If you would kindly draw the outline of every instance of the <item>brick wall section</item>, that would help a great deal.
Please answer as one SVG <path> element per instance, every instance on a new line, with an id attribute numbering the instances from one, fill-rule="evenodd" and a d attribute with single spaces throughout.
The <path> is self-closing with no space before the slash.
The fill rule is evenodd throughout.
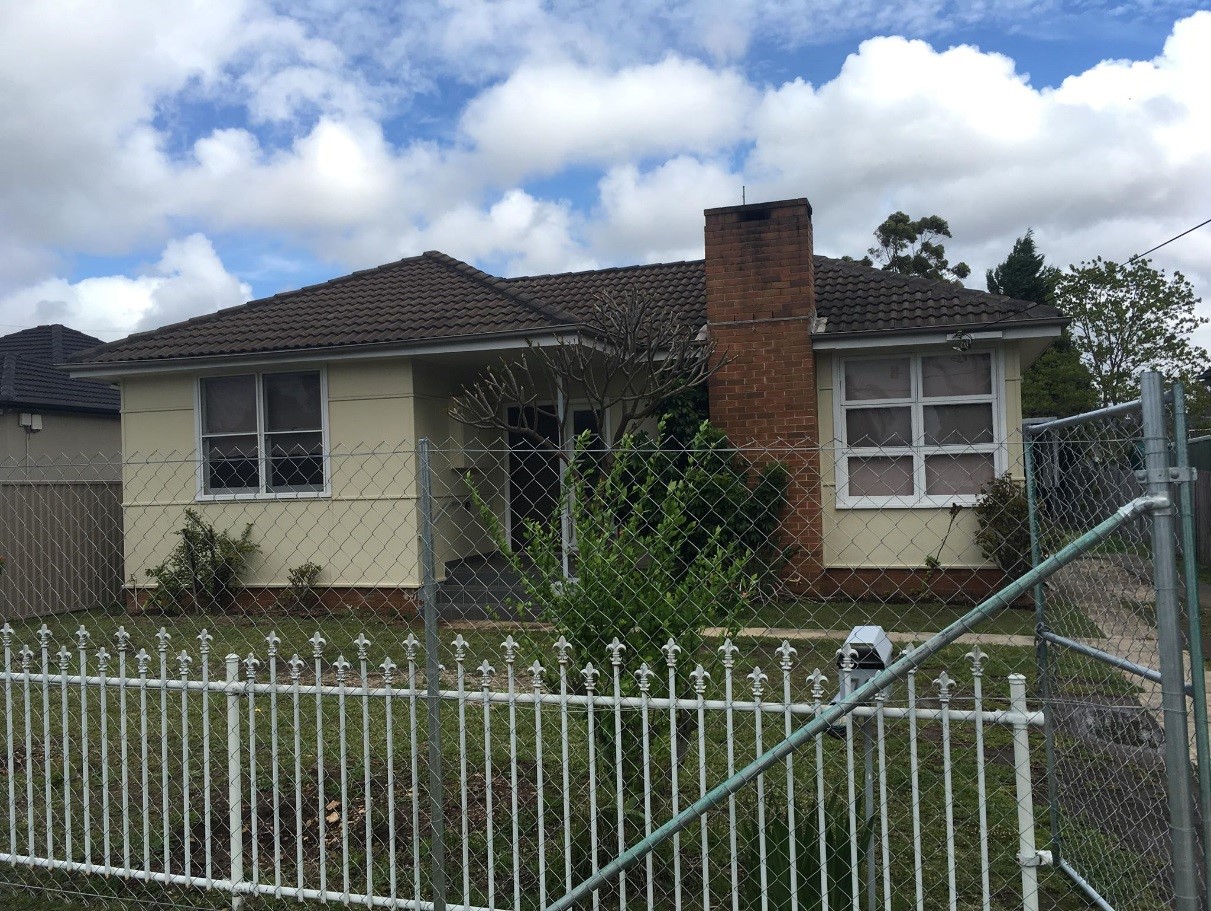
<path id="1" fill-rule="evenodd" d="M 816 307 L 814 276 L 811 207 L 805 198 L 768 203 L 707 210 L 705 229 L 706 304 L 709 329 L 727 363 L 713 376 L 710 386 L 710 418 L 738 445 L 752 444 L 757 450 L 789 445 L 799 447 L 798 452 L 779 454 L 794 478 L 783 526 L 784 537 L 796 546 L 784 578 L 792 590 L 809 591 L 822 570 L 822 536 L 819 459 L 813 448 L 818 442 L 817 403 L 811 328 Z M 773 452 L 759 456 L 758 461 L 771 461 Z"/>

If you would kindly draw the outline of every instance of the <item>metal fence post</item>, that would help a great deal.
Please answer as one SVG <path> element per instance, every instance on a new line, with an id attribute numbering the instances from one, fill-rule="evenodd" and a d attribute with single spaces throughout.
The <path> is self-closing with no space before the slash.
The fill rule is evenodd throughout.
<path id="1" fill-rule="evenodd" d="M 1176 464 L 1179 471 L 1179 493 L 1178 502 L 1181 524 L 1182 551 L 1193 700 L 1199 796 L 1202 826 L 1202 875 L 1204 896 L 1211 897 L 1211 740 L 1209 736 L 1204 664 L 1194 511 L 1194 474 L 1189 462 L 1187 416 L 1184 386 L 1176 382 L 1173 387 L 1174 401 L 1174 425 Z"/>
<path id="2" fill-rule="evenodd" d="M 1011 712 L 1016 716 L 1012 724 L 1013 735 L 1019 851 L 1018 858 L 1021 869 L 1022 894 L 1024 911 L 1036 911 L 1039 907 L 1038 884 L 1038 870 L 1039 856 L 1036 849 L 1034 812 L 1029 740 L 1030 732 L 1027 720 L 1026 678 L 1020 674 L 1013 674 L 1009 676 Z"/>
<path id="3" fill-rule="evenodd" d="M 1051 661 L 1048 642 L 1041 636 L 1036 636 L 1036 661 L 1038 676 L 1038 686 L 1044 718 L 1044 754 L 1047 776 L 1050 840 L 1050 848 L 1057 863 L 1062 853 L 1062 835 L 1060 829 L 1060 816 L 1056 790 L 1054 736 L 1054 729 L 1051 708 Z M 1037 567 L 1043 560 L 1034 448 L 1036 442 L 1029 428 L 1024 428 L 1023 437 L 1029 531 L 1031 544 L 1031 567 Z M 1045 584 L 1041 581 L 1033 587 L 1036 630 L 1041 631 L 1048 627 Z"/>
<path id="4" fill-rule="evenodd" d="M 240 712 L 240 700 L 237 691 L 240 658 L 235 654 L 228 654 L 226 658 L 225 689 L 226 693 L 229 821 L 230 835 L 230 877 L 232 885 L 231 904 L 233 911 L 241 911 L 245 900 L 240 892 L 243 882 L 242 789 Z"/>
<path id="5" fill-rule="evenodd" d="M 425 632 L 427 725 L 429 769 L 432 903 L 434 911 L 445 911 L 445 875 L 444 810 L 440 719 L 440 676 L 435 544 L 433 517 L 433 499 L 431 445 L 426 437 L 419 440 L 418 463 L 420 543 L 421 547 L 422 599 Z"/>
<path id="6" fill-rule="evenodd" d="M 1162 699 L 1165 741 L 1165 758 L 1174 884 L 1175 906 L 1178 911 L 1198 911 L 1200 904 L 1193 816 L 1182 635 L 1177 586 L 1174 509 L 1171 502 L 1152 511 L 1153 572 L 1155 585 L 1158 644 L 1162 678 Z M 1141 377 L 1141 392 L 1147 488 L 1150 495 L 1171 498 L 1168 443 L 1162 379 L 1159 373 L 1150 370 Z"/>

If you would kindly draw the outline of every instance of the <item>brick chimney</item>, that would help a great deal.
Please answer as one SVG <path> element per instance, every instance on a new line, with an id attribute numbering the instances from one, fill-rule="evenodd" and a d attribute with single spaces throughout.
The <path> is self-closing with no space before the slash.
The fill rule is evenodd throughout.
<path id="1" fill-rule="evenodd" d="M 785 579 L 794 589 L 807 590 L 822 570 L 821 492 L 819 474 L 817 394 L 811 330 L 816 307 L 811 208 L 806 198 L 705 210 L 706 309 L 709 331 L 728 363 L 710 380 L 710 417 L 737 446 L 753 445 L 757 462 L 783 461 L 793 477 L 782 531 L 787 542 L 796 545 Z"/>

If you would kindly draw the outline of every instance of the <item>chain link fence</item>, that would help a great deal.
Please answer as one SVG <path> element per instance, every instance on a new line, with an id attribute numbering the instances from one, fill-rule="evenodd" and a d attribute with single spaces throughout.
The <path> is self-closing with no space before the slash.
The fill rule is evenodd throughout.
<path id="1" fill-rule="evenodd" d="M 5 624 L 0 888 L 76 894 L 84 904 L 120 908 L 144 902 L 204 907 L 315 899 L 385 907 L 544 908 L 872 674 L 1032 567 L 1022 439 L 977 439 L 881 452 L 835 444 L 744 447 L 707 433 L 681 443 L 654 435 L 605 445 L 589 430 L 574 441 L 466 439 L 318 450 L 308 441 L 282 440 L 262 455 L 222 438 L 204 452 L 0 463 L 0 608 Z M 1076 871 L 1114 870 L 1123 908 L 1170 901 L 1158 699 L 1153 688 L 1074 649 L 1050 648 L 1040 679 L 1033 599 L 1024 596 L 921 665 L 593 896 L 592 906 L 743 908 L 1085 907 L 1081 892 L 1037 851 L 1058 843 Z M 1048 629 L 1146 665 L 1155 639 L 1146 520 L 1136 520 L 1047 583 Z M 1034 438 L 1040 546 L 1053 551 L 1138 495 L 1138 427 L 1124 419 Z M 850 430 L 885 448 L 897 416 L 871 412 Z"/>

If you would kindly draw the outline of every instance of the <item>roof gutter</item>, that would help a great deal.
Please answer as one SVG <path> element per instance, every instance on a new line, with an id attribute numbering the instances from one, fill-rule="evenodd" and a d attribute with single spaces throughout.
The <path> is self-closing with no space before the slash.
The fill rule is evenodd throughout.
<path id="1" fill-rule="evenodd" d="M 826 330 L 813 333 L 813 347 L 822 350 L 833 348 L 884 347 L 953 342 L 959 333 L 975 341 L 1057 337 L 1071 321 L 1067 318 L 1033 320 L 1020 320 L 1009 323 L 974 323 L 923 328 L 888 329 L 830 333 Z"/>
<path id="2" fill-rule="evenodd" d="M 276 364 L 305 363 L 339 360 L 360 360 L 387 357 L 471 353 L 486 351 L 519 350 L 536 346 L 548 346 L 576 341 L 586 334 L 585 326 L 570 325 L 544 330 L 455 337 L 427 342 L 365 344 L 341 346 L 321 346 L 295 349 L 193 357 L 165 357 L 152 359 L 95 363 L 83 362 L 58 365 L 74 377 L 96 379 L 111 379 L 133 374 L 177 372 L 205 369 L 253 366 L 271 362 Z"/>

